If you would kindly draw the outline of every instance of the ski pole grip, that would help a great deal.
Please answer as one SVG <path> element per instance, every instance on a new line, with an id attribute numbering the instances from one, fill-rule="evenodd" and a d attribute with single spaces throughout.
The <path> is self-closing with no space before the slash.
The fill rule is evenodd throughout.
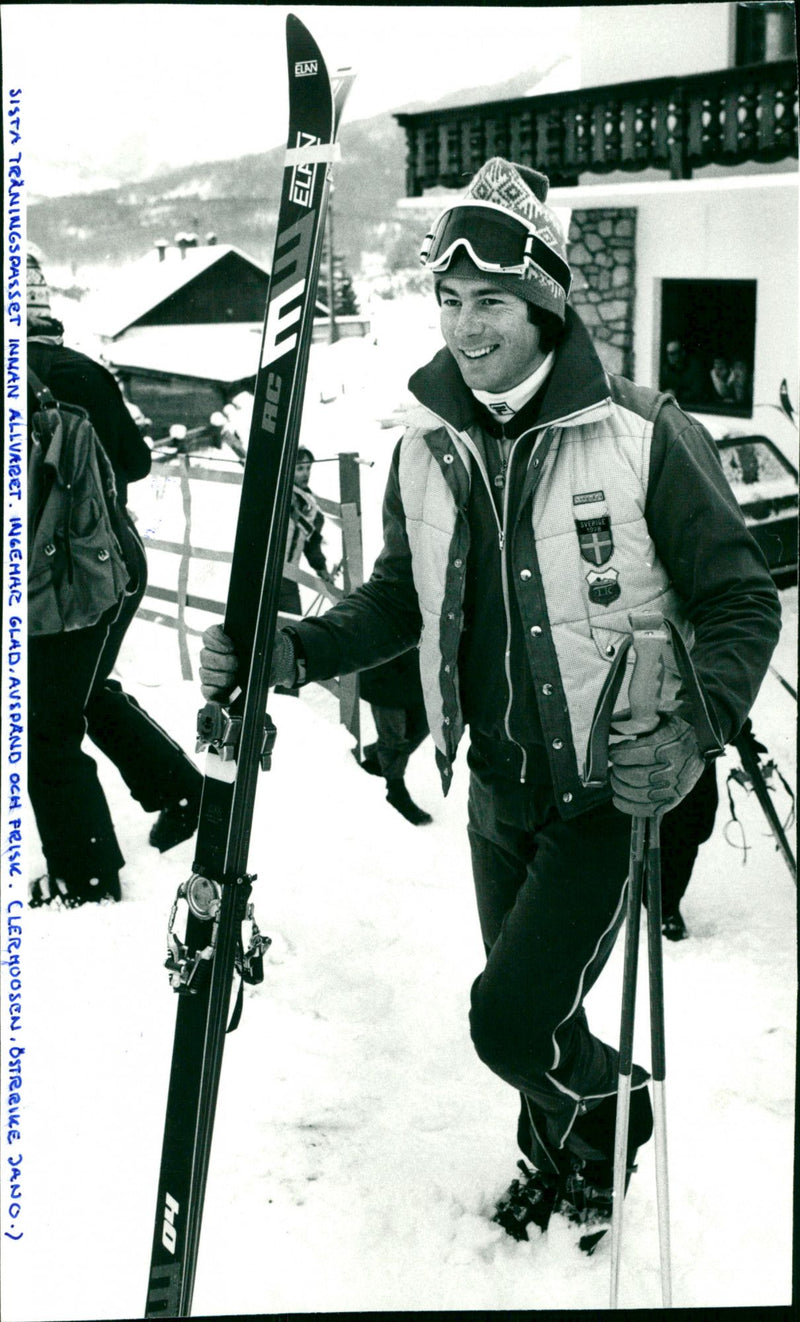
<path id="1" fill-rule="evenodd" d="M 613 725 L 616 732 L 632 735 L 647 733 L 655 729 L 658 724 L 665 684 L 666 661 L 671 648 L 671 640 L 661 615 L 631 615 L 630 620 L 633 633 L 634 665 L 629 685 L 629 718 Z"/>

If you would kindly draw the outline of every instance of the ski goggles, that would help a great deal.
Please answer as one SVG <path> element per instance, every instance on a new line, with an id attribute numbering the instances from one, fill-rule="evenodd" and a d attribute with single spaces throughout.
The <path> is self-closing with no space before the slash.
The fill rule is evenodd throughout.
<path id="1" fill-rule="evenodd" d="M 531 225 L 490 202 L 460 203 L 443 211 L 426 237 L 420 253 L 421 264 L 434 273 L 445 271 L 458 247 L 463 247 L 475 265 L 485 272 L 528 276 L 536 266 L 558 283 L 568 295 L 571 282 L 571 272 L 566 262 L 539 237 Z"/>

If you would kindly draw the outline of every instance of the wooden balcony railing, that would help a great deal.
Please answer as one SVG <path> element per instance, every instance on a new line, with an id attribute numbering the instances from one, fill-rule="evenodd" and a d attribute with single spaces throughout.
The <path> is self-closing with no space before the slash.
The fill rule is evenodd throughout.
<path id="1" fill-rule="evenodd" d="M 797 67 L 792 59 L 677 78 L 673 77 L 582 89 L 576 91 L 395 116 L 407 139 L 407 196 L 419 196 L 430 187 L 463 187 L 484 161 L 495 154 L 541 169 L 555 186 L 575 185 L 580 174 L 665 169 L 676 179 L 689 179 L 697 168 L 712 164 L 736 167 L 749 161 L 772 162 L 798 155 Z"/>

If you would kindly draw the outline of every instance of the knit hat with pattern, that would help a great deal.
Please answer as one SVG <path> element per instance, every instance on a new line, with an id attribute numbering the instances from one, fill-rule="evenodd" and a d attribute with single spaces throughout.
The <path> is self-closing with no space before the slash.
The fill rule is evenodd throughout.
<path id="1" fill-rule="evenodd" d="M 49 323 L 53 320 L 50 303 L 50 291 L 36 249 L 29 245 L 27 252 L 27 277 L 26 281 L 27 321 L 29 327 L 35 327 L 45 322 Z"/>
<path id="2" fill-rule="evenodd" d="M 549 185 L 548 177 L 533 169 L 495 156 L 485 163 L 471 181 L 464 196 L 464 202 L 488 202 L 522 219 L 532 227 L 536 237 L 544 246 L 551 270 L 546 270 L 536 259 L 535 253 L 524 275 L 479 270 L 468 258 L 464 249 L 455 255 L 448 269 L 450 274 L 462 278 L 470 278 L 497 285 L 523 299 L 550 311 L 563 321 L 571 279 L 567 258 L 566 238 L 559 219 L 546 201 Z M 437 273 L 436 284 L 444 277 L 444 273 Z"/>

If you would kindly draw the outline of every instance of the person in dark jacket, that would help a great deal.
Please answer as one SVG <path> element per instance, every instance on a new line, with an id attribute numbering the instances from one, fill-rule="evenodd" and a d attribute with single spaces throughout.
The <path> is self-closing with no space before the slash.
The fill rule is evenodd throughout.
<path id="1" fill-rule="evenodd" d="M 87 356 L 63 344 L 63 325 L 51 315 L 47 286 L 35 253 L 28 253 L 27 353 L 29 365 L 58 401 L 82 407 L 88 413 L 113 468 L 117 485 L 123 551 L 129 575 L 128 594 L 91 627 L 28 639 L 29 690 L 28 786 L 48 871 L 32 885 L 30 901 L 33 908 L 54 901 L 68 908 L 90 901 L 121 899 L 119 873 L 124 861 L 94 760 L 82 748 L 85 733 L 116 766 L 130 791 L 146 813 L 159 813 L 150 833 L 150 844 L 162 851 L 191 836 L 196 827 L 203 776 L 179 746 L 111 675 L 127 630 L 140 604 L 148 579 L 144 548 L 126 509 L 127 485 L 148 475 L 152 458 L 109 371 Z M 29 412 L 37 403 L 29 390 Z"/>
<path id="2" fill-rule="evenodd" d="M 430 824 L 432 816 L 413 801 L 405 784 L 405 774 L 410 756 L 421 744 L 428 734 L 427 718 L 421 684 L 417 649 L 415 648 L 390 661 L 362 672 L 360 678 L 360 696 L 370 704 L 377 736 L 376 741 L 364 747 L 361 767 L 369 773 L 385 778 L 388 803 L 414 825 Z"/>
<path id="3" fill-rule="evenodd" d="M 309 488 L 311 466 L 315 461 L 312 452 L 304 447 L 299 447 L 296 457 L 295 473 L 286 549 L 286 563 L 297 566 L 303 554 L 319 577 L 329 584 L 332 580 L 322 547 L 322 531 L 325 518 Z M 303 613 L 298 582 L 288 577 L 283 577 L 279 597 L 279 610 L 299 615 Z"/>
<path id="4" fill-rule="evenodd" d="M 581 1221 L 610 1215 L 619 1059 L 617 1050 L 591 1031 L 583 1003 L 609 957 L 624 917 L 632 816 L 669 811 L 687 797 L 707 765 L 694 724 L 698 710 L 709 733 L 709 756 L 735 737 L 754 701 L 780 632 L 780 603 L 763 556 L 748 531 L 710 435 L 668 395 L 605 372 L 581 319 L 567 303 L 571 277 L 563 229 L 547 200 L 548 180 L 536 171 L 497 157 L 486 162 L 459 201 L 447 206 L 427 237 L 422 256 L 433 277 L 445 347 L 408 382 L 416 402 L 395 452 L 384 497 L 384 545 L 369 580 L 319 619 L 301 621 L 276 635 L 272 682 L 299 684 L 364 669 L 418 645 L 428 721 L 446 793 L 461 736 L 469 728 L 469 841 L 486 964 L 472 987 L 470 1028 L 479 1059 L 521 1095 L 517 1142 L 534 1169 L 525 1179 L 530 1219 L 544 1228 L 554 1206 Z M 668 617 L 689 646 L 700 687 L 697 709 L 680 689 L 652 732 L 609 745 L 609 777 L 592 776 L 589 757 L 593 718 L 637 613 Z M 216 624 L 205 633 L 200 674 L 206 696 L 229 692 L 238 668 L 233 646 Z M 653 1129 L 646 1072 L 638 1063 L 632 1073 L 627 1169 Z M 498 1206 L 497 1216 L 511 1234 L 519 1227 Z M 624 679 L 616 710 L 625 709 L 628 679 Z"/>

